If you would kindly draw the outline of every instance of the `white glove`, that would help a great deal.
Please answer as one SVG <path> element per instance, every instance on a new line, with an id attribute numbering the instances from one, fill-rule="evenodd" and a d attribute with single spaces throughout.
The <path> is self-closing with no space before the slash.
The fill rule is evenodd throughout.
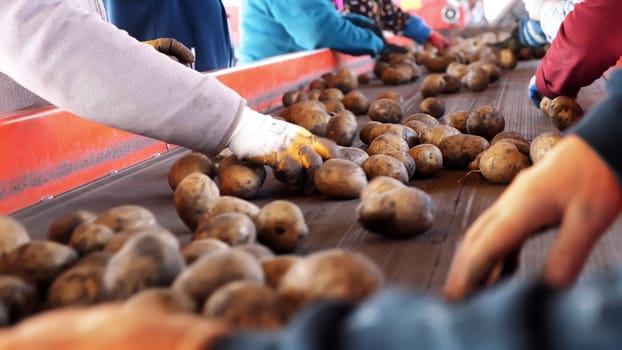
<path id="1" fill-rule="evenodd" d="M 530 18 L 536 20 L 540 21 L 540 14 L 544 3 L 548 1 L 544 0 L 523 0 L 523 2 L 525 6 L 525 8 L 528 13 Z"/>
<path id="2" fill-rule="evenodd" d="M 335 144 L 328 140 L 314 136 L 307 130 L 299 126 L 257 112 L 245 106 L 238 124 L 228 144 L 229 149 L 240 158 L 272 167 L 276 178 L 295 189 L 299 189 L 307 185 L 316 169 L 323 164 L 322 159 L 330 159 L 335 153 Z"/>

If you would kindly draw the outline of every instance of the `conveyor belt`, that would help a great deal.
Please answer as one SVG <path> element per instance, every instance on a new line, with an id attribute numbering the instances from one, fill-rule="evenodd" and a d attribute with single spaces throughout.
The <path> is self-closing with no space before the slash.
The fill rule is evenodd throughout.
<path id="1" fill-rule="evenodd" d="M 491 185 L 475 174 L 461 183 L 456 182 L 465 172 L 451 171 L 432 179 L 410 181 L 410 185 L 422 188 L 431 195 L 437 207 L 436 221 L 429 233 L 416 239 L 392 241 L 365 232 L 356 221 L 354 211 L 359 200 L 334 201 L 319 195 L 307 197 L 289 192 L 270 176 L 254 203 L 261 205 L 276 198 L 292 200 L 301 206 L 310 229 L 310 235 L 300 253 L 335 247 L 355 249 L 368 255 L 382 267 L 390 281 L 397 284 L 437 290 L 442 285 L 457 242 L 470 223 L 498 197 L 505 186 Z M 58 216 L 79 209 L 101 212 L 113 206 L 131 203 L 142 205 L 153 211 L 162 225 L 177 233 L 183 243 L 189 239 L 189 232 L 178 218 L 173 207 L 172 193 L 167 184 L 167 172 L 172 163 L 186 151 L 178 149 L 129 169 L 122 171 L 58 197 L 27 208 L 13 215 L 27 227 L 33 237 L 44 238 L 50 223 Z M 448 112 L 471 109 L 486 104 L 496 104 L 506 117 L 506 130 L 520 131 L 530 140 L 542 132 L 554 130 L 554 126 L 526 100 L 526 87 L 538 61 L 520 63 L 516 70 L 505 72 L 502 78 L 482 93 L 464 93 L 443 96 Z M 618 262 L 618 252 L 622 245 L 618 232 L 622 227 L 619 220 L 597 247 L 586 270 L 600 269 Z M 548 232 L 529 243 L 522 255 L 522 276 L 537 274 L 554 233 Z M 391 90 L 402 93 L 405 97 L 405 112 L 414 114 L 421 99 L 418 93 L 418 83 L 389 88 L 377 82 L 361 89 L 368 97 L 375 98 L 380 92 Z M 580 94 L 579 102 L 587 109 L 605 94 L 602 81 L 598 81 Z M 362 125 L 368 117 L 360 117 Z"/>

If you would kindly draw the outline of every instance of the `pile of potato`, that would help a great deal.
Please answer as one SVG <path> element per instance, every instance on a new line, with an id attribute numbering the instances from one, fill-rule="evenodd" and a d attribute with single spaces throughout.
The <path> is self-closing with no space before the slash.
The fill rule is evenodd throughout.
<path id="1" fill-rule="evenodd" d="M 113 208 L 99 215 L 84 211 L 71 212 L 57 219 L 50 227 L 47 240 L 32 240 L 22 225 L 9 217 L 0 217 L 0 327 L 14 324 L 34 314 L 62 307 L 87 306 L 105 302 L 119 302 L 138 312 L 148 312 L 156 309 L 176 313 L 195 313 L 229 322 L 232 326 L 247 329 L 274 329 L 279 327 L 308 303 L 320 299 L 334 299 L 360 302 L 383 287 L 384 278 L 379 268 L 364 255 L 344 250 L 334 249 L 303 256 L 285 255 L 275 256 L 271 250 L 254 242 L 254 229 L 250 225 L 232 235 L 232 227 L 225 225 L 215 235 L 205 231 L 198 232 L 187 245 L 180 247 L 177 237 L 159 225 L 151 212 L 139 206 L 126 205 Z M 265 235 L 268 239 L 302 229 L 293 225 L 292 220 L 302 219 L 286 211 L 293 209 L 282 201 L 275 201 L 260 209 L 245 201 L 231 197 L 220 197 L 205 215 L 206 222 L 216 225 L 237 215 L 257 222 L 257 236 Z"/>

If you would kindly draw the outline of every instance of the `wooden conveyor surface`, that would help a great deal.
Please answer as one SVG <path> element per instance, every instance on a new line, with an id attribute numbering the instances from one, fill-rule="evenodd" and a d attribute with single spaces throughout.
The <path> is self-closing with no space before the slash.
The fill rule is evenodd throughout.
<path id="1" fill-rule="evenodd" d="M 260 205 L 274 199 L 289 199 L 301 206 L 311 233 L 300 253 L 336 247 L 354 249 L 368 255 L 383 268 L 389 281 L 397 284 L 435 290 L 442 286 L 455 248 L 465 230 L 481 212 L 487 208 L 499 195 L 505 187 L 488 183 L 477 175 L 473 175 L 460 183 L 456 182 L 466 173 L 462 171 L 443 171 L 440 176 L 430 179 L 410 181 L 410 185 L 422 188 L 432 196 L 437 208 L 435 224 L 427 234 L 410 240 L 389 240 L 367 233 L 356 221 L 354 210 L 359 200 L 331 200 L 321 195 L 305 196 L 289 192 L 269 175 L 258 197 L 252 201 Z M 176 233 L 184 244 L 191 235 L 175 214 L 171 191 L 167 183 L 167 172 L 174 161 L 188 151 L 178 149 L 91 183 L 67 193 L 12 214 L 23 223 L 34 238 L 44 238 L 50 223 L 61 214 L 80 209 L 101 212 L 113 206 L 132 203 L 142 205 L 153 211 L 161 224 Z M 459 110 L 470 110 L 485 104 L 495 104 L 506 116 L 506 130 L 520 131 L 530 140 L 540 133 L 554 130 L 553 124 L 527 101 L 526 87 L 538 61 L 521 62 L 516 70 L 505 72 L 500 80 L 481 93 L 462 92 L 458 94 L 441 96 L 447 106 L 447 113 Z M 620 262 L 619 253 L 622 247 L 622 222 L 618 220 L 594 251 L 585 272 L 601 269 Z M 554 235 L 554 229 L 530 242 L 523 251 L 520 275 L 525 276 L 538 274 Z M 380 92 L 391 90 L 400 92 L 406 99 L 404 105 L 405 115 L 416 112 L 421 98 L 418 93 L 418 82 L 397 87 L 387 87 L 375 81 L 361 89 L 369 98 L 375 98 Z M 581 92 L 579 101 L 587 110 L 605 94 L 602 79 Z M 367 121 L 368 117 L 359 117 L 361 125 Z"/>

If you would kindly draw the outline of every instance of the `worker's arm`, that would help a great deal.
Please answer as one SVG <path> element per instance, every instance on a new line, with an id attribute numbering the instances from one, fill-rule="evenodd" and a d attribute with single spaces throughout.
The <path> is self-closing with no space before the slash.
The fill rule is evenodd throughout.
<path id="1" fill-rule="evenodd" d="M 243 99 L 216 79 L 188 69 L 133 38 L 95 15 L 70 8 L 63 0 L 1 0 L 0 5 L 0 70 L 21 85 L 54 104 L 91 120 L 139 134 L 206 152 L 215 152 L 224 147 L 232 134 L 244 105 Z"/>
<path id="2" fill-rule="evenodd" d="M 354 55 L 379 54 L 384 46 L 383 40 L 371 31 L 358 27 L 341 16 L 336 10 L 330 1 L 322 0 L 294 1 L 270 0 L 270 9 L 273 15 L 283 26 L 297 44 L 306 49 L 328 48 Z"/>
<path id="3" fill-rule="evenodd" d="M 557 37 L 553 41 L 550 49 L 538 67 L 536 74 L 536 85 L 539 92 L 544 96 L 554 98 L 561 95 L 575 97 L 581 88 L 590 84 L 597 79 L 610 67 L 614 65 L 622 50 L 622 28 L 619 17 L 622 12 L 622 2 L 614 0 L 591 0 L 575 6 L 574 10 L 570 12 L 560 27 Z"/>

